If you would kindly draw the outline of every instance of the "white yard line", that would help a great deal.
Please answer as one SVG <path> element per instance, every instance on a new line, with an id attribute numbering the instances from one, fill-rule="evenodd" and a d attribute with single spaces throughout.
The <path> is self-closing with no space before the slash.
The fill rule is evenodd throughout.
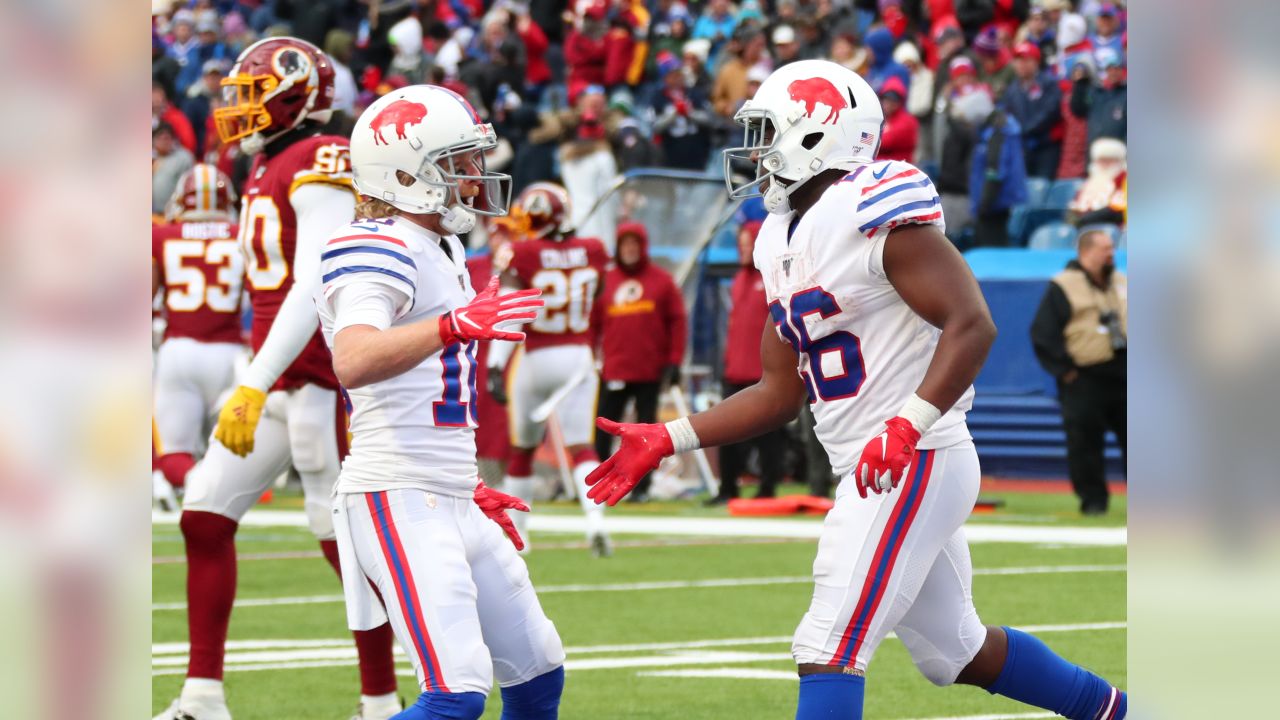
<path id="1" fill-rule="evenodd" d="M 574 584 L 534 586 L 539 594 L 598 592 L 632 592 L 636 591 L 728 587 L 742 587 L 812 583 L 812 576 L 781 576 L 777 577 L 742 578 L 718 578 L 699 580 L 681 580 L 628 583 Z M 974 576 L 1017 576 L 1021 575 L 1122 572 L 1126 570 L 1126 565 L 1079 565 L 979 568 L 974 570 Z M 260 607 L 292 605 L 339 603 L 344 602 L 341 594 L 268 598 L 250 598 L 240 599 L 235 602 L 235 607 Z M 152 612 L 185 610 L 186 602 L 153 603 Z"/>
<path id="2" fill-rule="evenodd" d="M 796 681 L 798 677 L 795 671 L 785 671 L 755 668 L 705 668 L 699 669 L 661 671 L 648 671 L 637 673 L 638 676 L 649 677 L 688 678 L 711 679 L 749 679 L 758 680 L 762 679 L 773 680 Z"/>
<path id="3" fill-rule="evenodd" d="M 818 538 L 822 525 L 820 518 L 807 520 L 746 518 L 696 518 L 667 516 L 647 517 L 609 516 L 608 529 L 614 533 L 677 536 L 782 538 Z M 965 531 L 970 542 L 1048 543 L 1084 546 L 1122 546 L 1128 541 L 1126 528 L 1008 526 L 989 524 L 966 524 Z M 246 514 L 240 525 L 249 526 L 282 526 L 303 527 L 308 524 L 304 511 L 254 509 Z M 581 515 L 552 515 L 535 513 L 528 519 L 532 530 L 554 532 L 587 532 L 586 518 Z M 178 523 L 179 514 L 153 512 L 153 525 L 169 525 Z"/>

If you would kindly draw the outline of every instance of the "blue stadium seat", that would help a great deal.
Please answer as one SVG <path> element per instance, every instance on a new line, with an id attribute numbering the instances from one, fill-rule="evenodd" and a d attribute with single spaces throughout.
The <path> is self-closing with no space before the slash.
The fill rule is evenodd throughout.
<path id="1" fill-rule="evenodd" d="M 1019 233 L 1015 235 L 1011 233 L 1011 240 L 1014 246 L 1025 246 L 1036 230 L 1045 225 L 1052 223 L 1065 222 L 1065 211 L 1061 209 L 1047 208 L 1029 208 L 1025 213 Z"/>
<path id="2" fill-rule="evenodd" d="M 1016 206 L 1012 208 L 1007 226 L 1007 231 L 1012 242 L 1016 245 L 1021 245 L 1023 240 L 1026 236 L 1026 231 L 1027 219 L 1031 209 L 1032 203 L 1027 203 L 1029 204 Z"/>
<path id="3" fill-rule="evenodd" d="M 1032 233 L 1028 245 L 1029 249 L 1038 250 L 1073 249 L 1077 235 L 1077 230 L 1071 225 L 1064 222 L 1054 222 L 1039 227 Z"/>
<path id="4" fill-rule="evenodd" d="M 1026 178 L 1026 185 L 1028 197 L 1026 205 L 1030 208 L 1041 207 L 1044 203 L 1050 187 L 1050 182 L 1047 178 L 1031 177 Z"/>
<path id="5" fill-rule="evenodd" d="M 1049 188 L 1043 203 L 1044 207 L 1056 209 L 1067 209 L 1084 181 L 1077 179 L 1065 179 L 1054 182 Z"/>

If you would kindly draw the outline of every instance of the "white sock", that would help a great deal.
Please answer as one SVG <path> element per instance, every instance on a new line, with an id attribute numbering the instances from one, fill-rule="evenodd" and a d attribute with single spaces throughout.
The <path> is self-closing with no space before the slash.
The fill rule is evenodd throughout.
<path id="1" fill-rule="evenodd" d="M 181 700 L 216 700 L 225 703 L 225 699 L 223 681 L 215 679 L 187 677 L 185 681 L 181 692 Z"/>
<path id="2" fill-rule="evenodd" d="M 586 495 L 589 489 L 585 482 L 587 475 L 601 464 L 594 460 L 579 463 L 572 471 L 579 502 L 587 518 L 587 535 L 591 536 L 604 530 L 604 506 L 597 503 Z"/>
<path id="3" fill-rule="evenodd" d="M 506 475 L 503 481 L 503 491 L 522 500 L 532 509 L 533 501 L 534 480 L 533 476 L 517 477 Z M 529 513 L 515 511 L 511 511 L 507 514 L 512 520 L 517 530 L 523 539 L 527 549 L 531 543 L 527 532 Z"/>
<path id="4" fill-rule="evenodd" d="M 397 713 L 401 710 L 399 698 L 396 692 L 392 692 L 381 695 L 361 695 L 360 700 L 362 710 L 367 711 L 372 710 L 375 714 L 382 715 L 387 715 L 389 710 L 391 715 Z"/>

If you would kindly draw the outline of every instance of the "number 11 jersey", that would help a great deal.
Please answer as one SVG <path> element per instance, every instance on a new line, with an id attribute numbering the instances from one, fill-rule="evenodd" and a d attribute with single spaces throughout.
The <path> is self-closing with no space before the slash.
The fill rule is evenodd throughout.
<path id="1" fill-rule="evenodd" d="M 526 352 L 557 345 L 592 345 L 594 333 L 591 327 L 592 310 L 609 258 L 603 245 L 599 239 L 571 237 L 559 241 L 542 238 L 524 240 L 514 243 L 510 270 L 524 287 L 541 289 L 545 303 L 536 320 L 524 327 Z"/>
<path id="2" fill-rule="evenodd" d="M 762 225 L 752 257 L 764 280 L 772 322 L 778 335 L 798 352 L 798 371 L 804 381 L 815 416 L 815 432 L 829 455 L 833 469 L 839 476 L 850 472 L 867 442 L 883 430 L 884 422 L 894 417 L 923 380 L 941 333 L 911 309 L 886 277 L 883 265 L 884 244 L 892 228 L 906 224 L 929 224 L 945 228 L 939 197 L 930 179 L 916 167 L 901 161 L 881 161 L 863 165 L 832 185 L 798 222 L 794 213 L 768 216 Z M 918 443 L 920 450 L 945 447 L 970 439 L 964 416 L 972 404 L 973 390 L 971 386 Z"/>

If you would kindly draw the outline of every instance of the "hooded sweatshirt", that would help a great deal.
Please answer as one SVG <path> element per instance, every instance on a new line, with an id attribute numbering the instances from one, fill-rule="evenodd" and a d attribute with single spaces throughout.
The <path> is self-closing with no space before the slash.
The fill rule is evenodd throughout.
<path id="1" fill-rule="evenodd" d="M 899 77 L 905 91 L 909 91 L 911 79 L 909 70 L 903 65 L 893 59 L 895 40 L 892 32 L 882 27 L 868 32 L 865 39 L 865 44 L 872 51 L 873 59 L 866 78 L 868 82 L 878 93 L 882 88 L 885 81 L 891 76 Z"/>
<path id="2" fill-rule="evenodd" d="M 666 365 L 680 365 L 684 355 L 687 331 L 687 319 L 682 295 L 670 274 L 649 261 L 647 229 L 640 223 L 629 222 L 618 225 L 617 235 L 619 239 L 629 234 L 638 237 L 641 243 L 641 260 L 627 268 L 616 262 L 606 273 L 602 293 L 595 305 L 596 325 L 600 330 L 603 364 L 603 381 L 658 382 Z"/>

